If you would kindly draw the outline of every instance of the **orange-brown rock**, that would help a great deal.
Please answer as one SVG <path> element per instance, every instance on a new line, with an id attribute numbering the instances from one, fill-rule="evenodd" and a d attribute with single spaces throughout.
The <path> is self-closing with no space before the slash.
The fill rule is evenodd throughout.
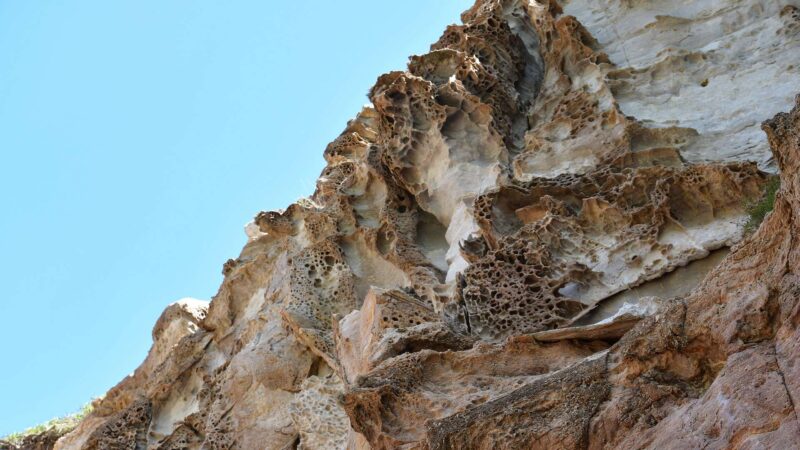
<path id="1" fill-rule="evenodd" d="M 95 411 L 53 445 L 57 449 L 479 449 L 800 448 L 795 400 L 800 402 L 800 264 L 797 241 L 800 236 L 800 105 L 789 114 L 800 79 L 800 29 L 796 5 L 756 0 L 681 1 L 479 0 L 424 55 L 412 56 L 407 69 L 379 76 L 366 106 L 324 150 L 326 165 L 312 195 L 282 210 L 258 213 L 245 230 L 249 239 L 240 255 L 223 264 L 224 282 L 210 303 L 184 299 L 168 307 L 153 329 L 153 347 L 141 366 L 95 403 Z M 748 211 L 780 171 L 781 186 L 772 212 L 755 232 L 747 236 Z"/>

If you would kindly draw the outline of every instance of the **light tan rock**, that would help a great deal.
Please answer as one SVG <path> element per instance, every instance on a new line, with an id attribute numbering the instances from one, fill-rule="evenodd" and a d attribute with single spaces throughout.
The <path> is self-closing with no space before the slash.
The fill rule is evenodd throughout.
<path id="1" fill-rule="evenodd" d="M 596 2 L 581 0 L 564 0 L 564 13 L 576 16 L 597 41 L 597 45 L 617 67 L 608 72 L 608 84 L 622 111 L 655 129 L 672 128 L 683 132 L 673 138 L 679 142 L 682 157 L 691 162 L 756 160 L 760 167 L 775 170 L 776 166 L 760 127 L 761 122 L 792 106 L 800 70 L 796 62 L 800 57 L 800 33 L 796 1 L 723 1 L 703 0 L 688 2 L 677 0 Z"/>
<path id="2" fill-rule="evenodd" d="M 346 449 L 349 437 L 350 427 L 348 418 L 340 404 L 340 397 L 343 393 L 343 384 L 336 375 L 331 373 L 324 377 L 312 376 L 306 379 L 301 386 L 301 391 L 294 399 L 291 405 L 291 414 L 294 425 L 300 434 L 299 449 L 311 450 L 316 449 Z"/>
<path id="3" fill-rule="evenodd" d="M 58 449 L 140 448 L 169 450 L 238 449 L 653 448 L 794 448 L 800 440 L 794 404 L 800 397 L 798 270 L 800 111 L 778 116 L 758 131 L 758 123 L 787 108 L 800 82 L 797 5 L 751 0 L 685 1 L 479 0 L 424 54 L 411 57 L 407 70 L 383 74 L 369 93 L 370 102 L 325 149 L 326 165 L 311 196 L 278 211 L 260 212 L 245 228 L 248 240 L 239 256 L 223 264 L 224 281 L 209 305 L 185 299 L 168 307 L 153 329 L 153 346 L 142 365 L 95 403 L 95 411 L 54 446 Z M 782 186 L 774 211 L 755 234 L 745 237 L 748 209 L 774 177 L 760 170 L 781 171 Z"/>

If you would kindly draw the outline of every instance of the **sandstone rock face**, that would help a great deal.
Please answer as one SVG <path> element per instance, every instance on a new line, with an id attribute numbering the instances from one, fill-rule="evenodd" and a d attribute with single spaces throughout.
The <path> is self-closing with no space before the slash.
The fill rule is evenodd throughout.
<path id="1" fill-rule="evenodd" d="M 714 1 L 642 0 L 584 1 L 480 0 L 423 55 L 411 57 L 407 71 L 383 74 L 369 93 L 370 102 L 325 150 L 326 164 L 313 195 L 282 210 L 259 213 L 246 228 L 248 242 L 239 256 L 224 264 L 224 282 L 210 304 L 185 299 L 168 307 L 154 328 L 152 350 L 139 369 L 109 391 L 77 429 L 56 441 L 55 449 L 344 449 L 800 448 L 800 430 L 794 405 L 800 398 L 800 262 L 795 237 L 800 237 L 800 106 L 788 115 L 800 83 L 800 12 L 795 1 L 718 0 Z M 745 236 L 748 209 L 779 170 L 782 184 L 773 212 L 754 234 Z"/>

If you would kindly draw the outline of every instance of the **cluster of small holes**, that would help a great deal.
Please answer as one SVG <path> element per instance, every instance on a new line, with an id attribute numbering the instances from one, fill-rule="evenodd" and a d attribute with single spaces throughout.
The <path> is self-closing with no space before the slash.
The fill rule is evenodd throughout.
<path id="1" fill-rule="evenodd" d="M 478 224 L 487 233 L 491 231 L 491 223 L 493 219 L 492 208 L 498 193 L 496 192 L 491 192 L 478 196 L 473 203 L 473 214 Z"/>
<path id="2" fill-rule="evenodd" d="M 352 161 L 345 161 L 333 165 L 329 165 L 324 168 L 318 181 L 318 183 L 324 182 L 329 183 L 334 186 L 338 186 L 342 181 L 357 171 L 355 165 Z"/>
<path id="3" fill-rule="evenodd" d="M 335 219 L 332 214 L 329 214 L 325 211 L 320 212 L 314 211 L 306 214 L 303 222 L 307 237 L 313 242 L 319 241 L 331 236 L 337 234 L 337 224 Z"/>
<path id="4" fill-rule="evenodd" d="M 438 321 L 438 316 L 430 309 L 423 308 L 412 303 L 401 302 L 387 296 L 381 306 L 380 313 L 380 326 L 385 329 L 390 328 L 403 329 L 426 323 Z"/>
<path id="5" fill-rule="evenodd" d="M 410 72 L 427 79 L 439 85 L 449 83 L 449 77 L 444 78 L 440 75 L 451 71 L 443 71 L 439 66 L 443 65 L 451 69 L 452 75 L 461 82 L 468 92 L 478 97 L 482 102 L 491 106 L 493 110 L 492 119 L 493 128 L 505 136 L 510 135 L 513 118 L 521 112 L 516 100 L 516 92 L 511 83 L 501 81 L 493 67 L 481 64 L 475 56 L 470 56 L 463 52 L 448 48 L 420 56 L 415 57 L 409 67 Z M 442 58 L 443 52 L 450 58 Z"/>
<path id="6" fill-rule="evenodd" d="M 421 139 L 432 129 L 438 129 L 446 119 L 446 108 L 435 101 L 433 85 L 426 80 L 405 74 L 401 74 L 395 77 L 382 77 L 371 93 L 371 98 L 381 118 L 380 142 L 383 149 L 381 153 L 382 162 L 399 181 L 411 192 L 420 192 L 423 188 L 419 170 L 413 161 L 414 153 L 427 151 L 421 147 Z M 386 83 L 381 85 L 381 79 Z"/>
<path id="7" fill-rule="evenodd" d="M 301 389 L 291 404 L 290 409 L 292 420 L 296 428 L 301 434 L 302 448 L 346 448 L 349 427 L 349 421 L 347 415 L 339 404 L 338 399 L 342 391 L 341 383 L 333 376 L 324 379 L 314 375 L 303 382 Z"/>
<path id="8" fill-rule="evenodd" d="M 525 120 L 525 113 L 533 100 L 530 95 L 520 95 L 517 83 L 535 83 L 528 74 L 531 58 L 521 38 L 515 34 L 502 16 L 505 12 L 502 5 L 494 3 L 490 6 L 478 8 L 469 14 L 479 14 L 467 25 L 449 27 L 428 55 L 413 58 L 409 69 L 416 77 L 397 72 L 382 76 L 369 94 L 381 119 L 381 138 L 383 162 L 408 190 L 416 194 L 425 190 L 420 169 L 413 161 L 413 152 L 425 152 L 420 148 L 420 139 L 434 126 L 442 127 L 447 115 L 445 105 L 450 105 L 460 93 L 465 99 L 475 96 L 491 107 L 492 133 L 498 132 L 509 147 L 515 149 L 522 148 L 523 132 L 517 125 Z M 458 92 L 457 86 L 450 86 L 448 75 L 451 71 L 469 92 Z M 514 13 L 525 23 L 528 19 L 523 8 Z"/>
<path id="9" fill-rule="evenodd" d="M 294 223 L 290 215 L 288 212 L 272 211 L 261 211 L 255 218 L 254 222 L 262 232 L 271 234 L 288 235 L 293 233 L 294 229 Z"/>
<path id="10" fill-rule="evenodd" d="M 523 334 L 558 327 L 583 309 L 582 304 L 558 294 L 558 290 L 573 279 L 580 268 L 569 268 L 552 261 L 546 247 L 534 245 L 522 239 L 507 237 L 501 241 L 499 249 L 491 251 L 464 272 L 464 285 L 461 294 L 469 315 L 472 328 L 477 334 L 491 338 L 498 338 L 512 334 Z"/>
<path id="11" fill-rule="evenodd" d="M 357 308 L 354 286 L 354 277 L 348 266 L 340 249 L 334 242 L 326 240 L 304 250 L 293 259 L 291 277 L 291 299 L 284 309 L 293 315 L 304 318 L 304 322 L 310 321 L 312 328 L 304 329 L 303 336 L 308 344 L 324 354 L 332 356 L 333 352 L 331 323 L 333 314 L 346 314 Z"/>
<path id="12" fill-rule="evenodd" d="M 437 85 L 448 83 L 451 76 L 465 69 L 469 73 L 469 67 L 466 55 L 462 52 L 450 49 L 438 50 L 422 55 L 412 56 L 408 66 L 409 72 L 414 75 L 421 77 Z"/>
<path id="13" fill-rule="evenodd" d="M 181 424 L 169 436 L 159 443 L 155 450 L 187 450 L 191 448 L 198 448 L 203 441 L 203 437 L 188 425 Z"/>
<path id="14" fill-rule="evenodd" d="M 555 112 L 554 119 L 565 118 L 569 120 L 571 127 L 571 131 L 570 136 L 574 137 L 586 129 L 597 129 L 600 125 L 598 118 L 600 114 L 598 110 L 598 101 L 589 94 L 582 91 L 572 91 L 564 97 Z"/>
<path id="15" fill-rule="evenodd" d="M 473 327 L 477 333 L 493 337 L 541 330 L 560 326 L 581 309 L 580 305 L 560 295 L 559 290 L 568 283 L 591 284 L 594 274 L 571 260 L 553 256 L 577 252 L 589 256 L 600 247 L 585 238 L 581 227 L 592 227 L 596 224 L 581 222 L 580 215 L 583 203 L 591 199 L 611 205 L 627 218 L 622 229 L 609 229 L 604 232 L 637 235 L 636 240 L 656 246 L 659 233 L 667 213 L 680 222 L 689 210 L 688 219 L 712 214 L 716 208 L 743 204 L 745 200 L 757 194 L 765 179 L 754 164 L 732 163 L 725 165 L 703 165 L 678 169 L 666 167 L 619 168 L 610 166 L 582 175 L 565 175 L 550 179 L 535 179 L 525 183 L 515 183 L 478 197 L 474 206 L 474 215 L 488 241 L 495 244 L 484 257 L 478 259 L 465 271 L 460 293 Z M 541 220 L 511 229 L 498 225 L 499 215 L 513 216 L 516 209 L 535 203 L 543 205 L 551 215 L 549 220 Z"/>
<path id="16" fill-rule="evenodd" d="M 214 429 L 214 425 L 219 419 L 218 411 L 225 408 L 219 408 L 219 404 L 215 405 L 215 402 L 220 402 L 224 400 L 219 388 L 220 384 L 224 378 L 226 373 L 227 364 L 223 364 L 210 373 L 207 373 L 199 366 L 194 369 L 202 378 L 203 382 L 201 389 L 197 392 L 197 398 L 199 405 L 198 411 L 188 416 L 184 419 L 184 423 L 189 427 L 201 435 L 205 435 L 206 428 Z"/>
<path id="17" fill-rule="evenodd" d="M 530 58 L 523 42 L 510 28 L 506 21 L 499 18 L 503 8 L 498 4 L 492 4 L 472 12 L 473 20 L 467 25 L 449 27 L 432 49 L 452 49 L 464 52 L 463 62 L 456 71 L 456 76 L 472 94 L 476 95 L 493 109 L 492 120 L 494 129 L 500 133 L 509 147 L 522 137 L 514 135 L 513 124 L 528 110 L 531 99 L 518 95 L 517 85 L 522 81 Z M 470 61 L 471 57 L 477 58 L 477 64 Z"/>
<path id="18" fill-rule="evenodd" d="M 419 369 L 425 364 L 423 360 L 426 356 L 424 352 L 408 353 L 408 357 L 391 359 L 391 364 L 382 364 L 371 371 L 367 377 L 359 377 L 357 382 L 359 388 L 365 388 L 369 389 L 389 386 L 400 391 L 419 388 L 419 383 L 426 372 Z"/>
<path id="19" fill-rule="evenodd" d="M 305 250 L 294 258 L 291 276 L 291 283 L 292 303 L 288 308 L 316 321 L 320 324 L 329 324 L 332 313 L 346 313 L 355 308 L 352 273 L 346 263 L 339 247 L 330 241 L 323 242 Z"/>
<path id="20" fill-rule="evenodd" d="M 324 154 L 327 161 L 334 161 L 340 158 L 351 159 L 359 159 L 363 158 L 370 144 L 362 136 L 355 132 L 349 132 L 341 135 L 327 146 Z"/>
<path id="21" fill-rule="evenodd" d="M 527 54 L 523 43 L 510 29 L 506 22 L 494 16 L 501 13 L 501 8 L 493 7 L 485 11 L 487 18 L 465 26 L 451 26 L 433 49 L 453 49 L 461 59 L 455 70 L 457 76 L 471 92 L 493 107 L 492 119 L 494 128 L 500 132 L 508 142 L 511 138 L 512 125 L 527 106 L 518 104 L 515 85 L 522 77 L 525 71 Z M 432 101 L 433 93 L 429 84 L 423 87 L 422 96 L 413 98 L 414 89 L 408 89 L 412 82 L 401 75 L 391 75 L 382 79 L 372 93 L 372 100 L 382 117 L 382 127 L 386 135 L 385 145 L 390 151 L 385 153 L 385 162 L 400 179 L 415 193 L 422 188 L 416 168 L 405 165 L 403 161 L 408 153 L 418 146 L 414 131 L 426 132 L 432 123 L 443 123 L 442 110 Z M 450 61 L 442 61 L 441 53 L 435 52 L 412 61 L 411 70 L 423 75 L 430 74 L 432 69 L 425 67 L 425 58 L 432 59 L 431 64 L 454 64 Z M 422 112 L 413 107 L 416 100 L 422 107 Z"/>
<path id="22" fill-rule="evenodd" d="M 443 275 L 431 267 L 423 265 L 418 265 L 408 270 L 408 274 L 412 283 L 411 290 L 414 295 L 425 302 L 429 305 L 435 305 L 439 298 L 435 288 L 443 281 Z M 421 255 L 418 257 L 424 261 L 424 256 Z"/>
<path id="23" fill-rule="evenodd" d="M 129 449 L 144 448 L 147 442 L 146 434 L 151 420 L 152 406 L 149 400 L 138 400 L 122 411 L 107 421 L 90 435 L 83 449 L 88 450 L 121 449 Z"/>
<path id="24" fill-rule="evenodd" d="M 651 204 L 653 199 L 648 195 L 653 192 L 657 181 L 662 184 L 671 177 L 674 169 L 655 167 L 637 170 L 604 167 L 584 175 L 570 174 L 563 174 L 553 178 L 537 178 L 525 183 L 516 183 L 478 197 L 476 200 L 473 215 L 485 234 L 492 234 L 503 228 L 494 225 L 498 219 L 497 214 L 501 209 L 500 201 L 515 197 L 517 208 L 547 199 L 558 204 L 552 204 L 548 209 L 566 208 L 561 213 L 577 214 L 584 199 L 596 197 L 619 206 L 627 210 Z M 514 210 L 504 212 L 508 215 L 514 214 Z"/>
<path id="25" fill-rule="evenodd" d="M 477 56 L 482 65 L 492 67 L 512 84 L 516 83 L 524 70 L 523 44 L 511 30 L 506 22 L 495 18 L 492 13 L 485 22 L 472 23 L 467 25 L 449 27 L 439 41 L 433 45 L 432 49 L 438 49 L 449 48 L 463 51 L 468 54 Z"/>
<path id="26" fill-rule="evenodd" d="M 203 386 L 197 394 L 199 405 L 198 411 L 184 419 L 185 424 L 200 435 L 204 436 L 203 448 L 222 449 L 231 449 L 234 441 L 234 429 L 231 417 L 228 413 L 230 409 L 228 397 L 224 395 L 221 388 L 229 376 L 227 362 L 215 369 L 210 373 L 205 373 L 199 366 L 194 369 L 203 376 Z"/>
<path id="27" fill-rule="evenodd" d="M 235 439 L 234 433 L 235 429 L 233 425 L 233 420 L 230 415 L 226 415 L 214 424 L 214 425 L 207 428 L 207 433 L 203 444 L 203 448 L 207 448 L 223 450 L 228 450 L 233 448 Z"/>
<path id="28" fill-rule="evenodd" d="M 380 253 L 388 259 L 403 266 L 412 261 L 419 259 L 419 251 L 413 243 L 417 220 L 417 214 L 416 205 L 413 196 L 398 187 L 388 185 L 386 202 L 381 214 L 381 226 L 376 236 L 376 247 Z"/>
<path id="29" fill-rule="evenodd" d="M 779 34 L 790 35 L 796 34 L 799 29 L 800 31 L 800 11 L 797 7 L 790 5 L 786 5 L 781 12 L 781 15 L 787 23 L 784 29 L 780 29 Z"/>
<path id="30" fill-rule="evenodd" d="M 556 19 L 548 14 L 534 14 L 532 24 L 540 38 L 540 52 L 549 78 L 572 81 L 565 83 L 555 83 L 543 95 L 536 107 L 527 111 L 529 131 L 524 137 L 524 153 L 563 151 L 563 147 L 572 143 L 557 144 L 589 131 L 595 131 L 597 142 L 604 142 L 596 149 L 599 159 L 619 157 L 628 151 L 627 141 L 616 132 L 628 122 L 615 108 L 598 108 L 599 104 L 613 104 L 609 91 L 600 87 L 607 82 L 598 78 L 591 84 L 578 82 L 587 77 L 599 76 L 585 72 L 595 70 L 594 66 L 608 63 L 608 56 L 595 50 L 597 43 L 588 31 L 573 17 L 560 16 Z M 528 156 L 515 160 L 514 167 L 518 175 L 525 174 L 536 167 L 528 166 Z M 566 131 L 563 126 L 556 131 L 550 125 L 555 121 L 570 125 Z M 554 107 L 560 102 L 564 102 L 558 110 Z M 551 2 L 551 11 L 558 8 Z M 602 97 L 606 98 L 598 104 L 597 99 Z"/>
<path id="31" fill-rule="evenodd" d="M 412 284 L 411 291 L 418 298 L 433 304 L 438 297 L 434 292 L 444 275 L 439 272 L 422 252 L 416 241 L 419 213 L 413 196 L 401 188 L 390 184 L 387 188 L 387 194 L 386 203 L 381 215 L 381 225 L 375 235 L 375 247 L 380 254 L 388 260 L 405 271 Z"/>
<path id="32" fill-rule="evenodd" d="M 228 259 L 223 265 L 222 273 L 225 277 L 226 276 L 232 272 L 236 267 L 238 265 L 238 261 L 234 259 Z"/>

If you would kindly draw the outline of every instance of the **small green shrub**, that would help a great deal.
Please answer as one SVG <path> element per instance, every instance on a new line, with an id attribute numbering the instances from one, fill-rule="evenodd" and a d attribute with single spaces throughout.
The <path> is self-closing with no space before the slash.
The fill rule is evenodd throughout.
<path id="1" fill-rule="evenodd" d="M 768 182 L 760 201 L 748 205 L 748 210 L 749 220 L 745 226 L 745 230 L 747 233 L 751 233 L 757 229 L 766 216 L 774 207 L 776 195 L 780 187 L 780 177 L 772 177 Z"/>
<path id="2" fill-rule="evenodd" d="M 27 429 L 21 432 L 16 432 L 0 439 L 15 445 L 20 445 L 26 437 L 37 435 L 52 430 L 59 434 L 65 434 L 73 430 L 79 424 L 82 419 L 92 412 L 93 408 L 91 402 L 82 407 L 80 411 L 63 417 L 52 419 L 46 422 Z"/>

